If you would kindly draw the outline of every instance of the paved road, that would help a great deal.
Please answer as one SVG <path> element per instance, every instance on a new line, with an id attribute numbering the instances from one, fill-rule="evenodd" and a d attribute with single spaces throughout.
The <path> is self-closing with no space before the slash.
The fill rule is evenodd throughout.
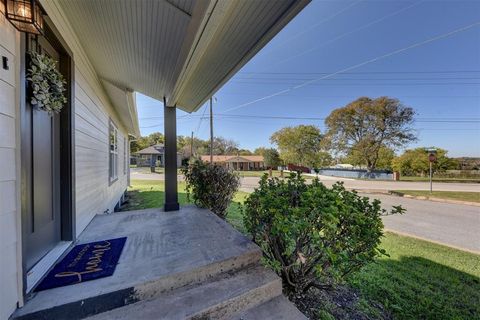
<path id="1" fill-rule="evenodd" d="M 412 199 L 380 194 L 371 194 L 363 193 L 362 195 L 381 200 L 384 208 L 388 210 L 392 205 L 401 205 L 407 209 L 407 214 L 384 217 L 384 223 L 386 228 L 393 231 L 468 250 L 480 253 L 480 207 Z M 366 181 L 359 180 L 343 179 L 346 187 L 359 190 L 380 191 L 400 189 L 413 190 L 428 190 L 428 183 L 410 182 Z M 434 183 L 435 190 L 458 191 L 480 191 L 480 184 Z M 259 177 L 246 177 L 241 179 L 241 191 L 252 192 L 258 185 Z M 164 174 L 155 174 L 132 172 L 131 179 L 157 180 L 164 180 Z M 321 180 L 328 186 L 332 185 L 337 178 L 328 177 Z M 183 180 L 183 176 L 178 176 L 179 181 Z"/>
<path id="2" fill-rule="evenodd" d="M 466 249 L 480 253 L 480 207 L 466 205 L 454 204 L 412 199 L 386 195 L 382 195 L 362 194 L 371 198 L 377 198 L 382 202 L 382 206 L 388 210 L 394 205 L 400 205 L 408 210 L 404 215 L 397 215 L 387 216 L 383 218 L 385 227 L 390 230 L 418 237 L 445 244 L 451 246 Z"/>
<path id="3" fill-rule="evenodd" d="M 330 186 L 337 181 L 343 181 L 345 187 L 349 189 L 364 190 L 377 191 L 379 192 L 391 190 L 429 190 L 429 182 L 415 182 L 393 181 L 376 181 L 360 180 L 340 178 L 325 176 L 320 176 L 320 181 L 324 183 L 325 185 Z M 461 191 L 480 192 L 480 184 L 470 183 L 444 183 L 434 182 L 433 185 L 434 190 L 439 191 Z M 259 177 L 243 177 L 241 190 L 248 192 L 251 192 L 258 185 Z"/>

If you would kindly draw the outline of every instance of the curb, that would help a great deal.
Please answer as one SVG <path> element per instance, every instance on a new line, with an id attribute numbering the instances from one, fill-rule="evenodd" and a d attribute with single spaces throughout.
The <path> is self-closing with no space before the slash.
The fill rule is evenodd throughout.
<path id="1" fill-rule="evenodd" d="M 438 198 L 434 197 L 424 196 L 414 196 L 402 193 L 397 191 L 389 190 L 387 193 L 391 195 L 396 196 L 413 199 L 420 200 L 425 200 L 429 201 L 446 203 L 455 204 L 459 204 L 473 206 L 480 207 L 480 203 L 467 201 L 455 200 Z"/>

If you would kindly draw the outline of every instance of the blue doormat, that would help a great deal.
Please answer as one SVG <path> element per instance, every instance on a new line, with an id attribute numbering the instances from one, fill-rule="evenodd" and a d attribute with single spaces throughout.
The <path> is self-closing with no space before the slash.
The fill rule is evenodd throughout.
<path id="1" fill-rule="evenodd" d="M 82 244 L 76 246 L 59 262 L 55 266 L 42 281 L 34 291 L 39 291 L 83 282 L 93 280 L 104 277 L 111 276 L 114 272 L 123 248 L 127 237 L 120 238 Z"/>

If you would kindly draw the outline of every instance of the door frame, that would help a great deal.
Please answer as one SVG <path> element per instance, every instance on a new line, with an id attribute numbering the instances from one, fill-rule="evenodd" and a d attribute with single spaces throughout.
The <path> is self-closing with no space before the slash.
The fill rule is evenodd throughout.
<path id="1" fill-rule="evenodd" d="M 74 124 L 75 106 L 74 102 L 75 96 L 75 83 L 74 79 L 75 69 L 73 57 L 73 53 L 49 17 L 45 15 L 44 26 L 44 36 L 60 55 L 59 68 L 67 83 L 65 95 L 68 101 L 60 114 L 60 189 L 60 241 L 74 241 L 76 237 L 75 215 L 76 211 L 75 202 L 75 145 Z M 27 36 L 22 32 L 20 39 L 20 52 L 19 56 L 20 74 L 19 80 L 20 132 L 21 185 L 20 189 L 21 199 L 22 261 L 23 295 L 27 295 L 27 281 L 26 252 L 26 234 L 27 208 L 30 204 L 27 186 L 27 182 L 31 171 L 27 166 L 27 160 L 31 155 L 28 135 L 28 124 L 26 120 L 26 101 L 27 97 L 26 86 L 26 72 Z"/>

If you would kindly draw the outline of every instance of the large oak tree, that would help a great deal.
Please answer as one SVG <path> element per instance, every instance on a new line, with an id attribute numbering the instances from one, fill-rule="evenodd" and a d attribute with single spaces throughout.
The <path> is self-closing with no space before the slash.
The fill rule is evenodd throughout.
<path id="1" fill-rule="evenodd" d="M 334 110 L 327 118 L 325 122 L 328 130 L 327 135 L 331 142 L 333 147 L 348 154 L 354 153 L 361 157 L 366 165 L 368 171 L 372 171 L 376 168 L 378 163 L 380 150 L 384 147 L 395 149 L 402 147 L 417 139 L 412 127 L 415 113 L 413 109 L 405 106 L 397 99 L 386 97 L 381 97 L 374 99 L 366 97 L 362 97 L 341 108 Z"/>

